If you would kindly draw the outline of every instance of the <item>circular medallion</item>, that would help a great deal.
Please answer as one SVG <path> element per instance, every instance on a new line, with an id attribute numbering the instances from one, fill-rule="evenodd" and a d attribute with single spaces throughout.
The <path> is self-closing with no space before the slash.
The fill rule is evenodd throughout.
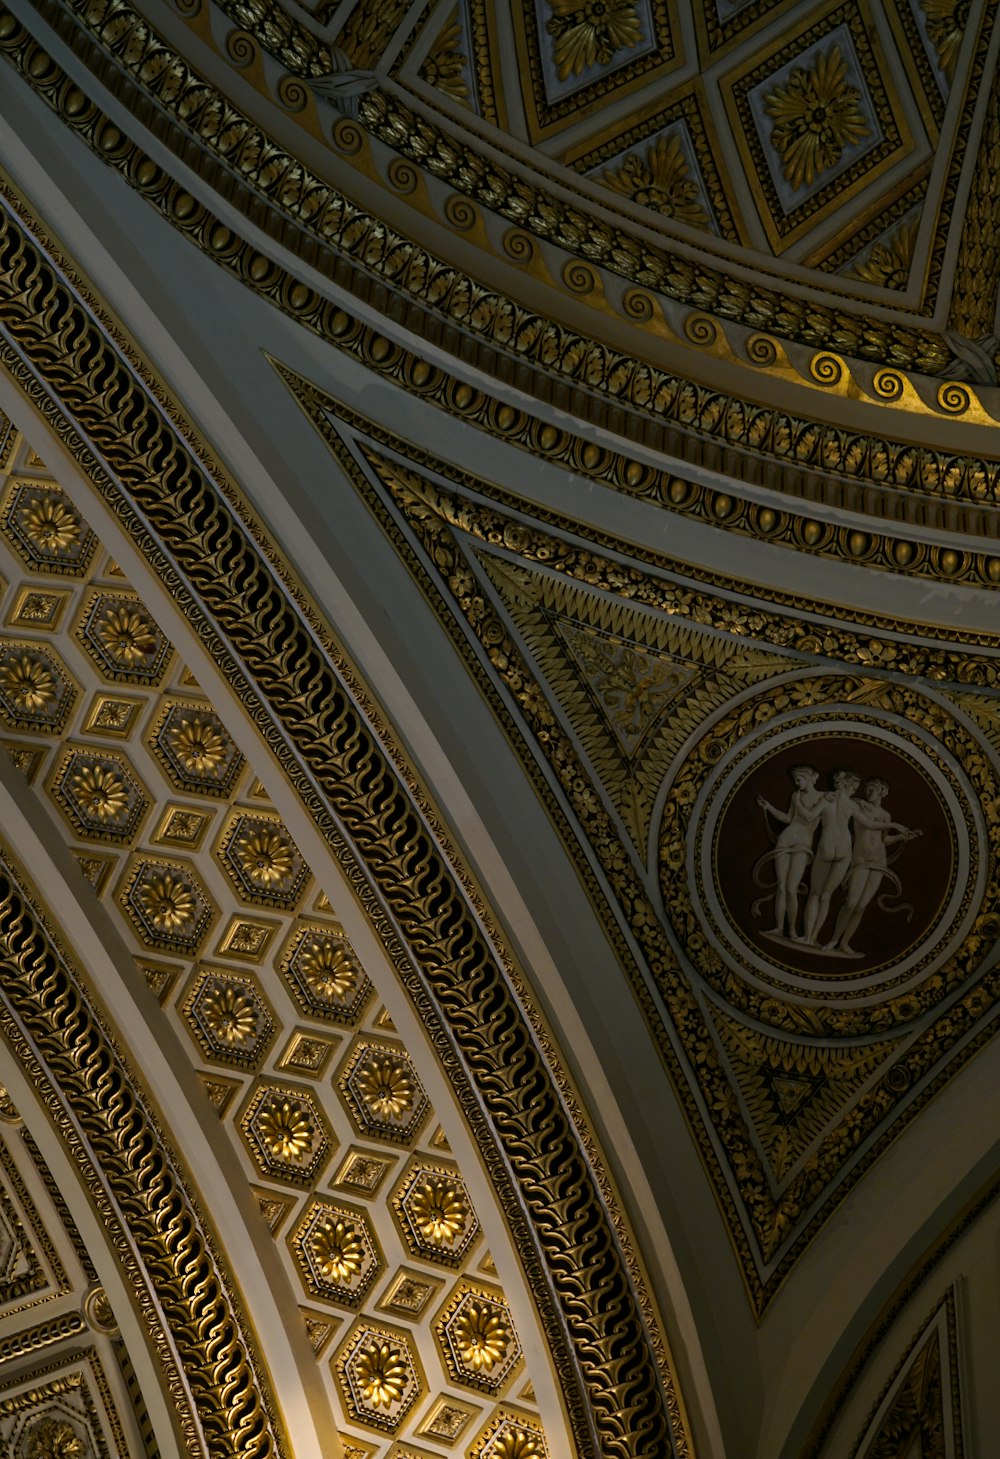
<path id="1" fill-rule="evenodd" d="M 717 813 L 711 850 L 720 908 L 729 926 L 760 959 L 808 978 L 860 978 L 885 969 L 899 970 L 923 944 L 940 921 L 956 882 L 955 824 L 942 790 L 912 756 L 890 741 L 831 728 L 827 733 L 800 735 L 762 755 L 729 785 Z"/>
<path id="2" fill-rule="evenodd" d="M 721 722 L 711 741 L 703 741 L 673 782 L 674 802 L 666 805 L 660 853 L 666 903 L 700 974 L 728 1000 L 770 1022 L 775 997 L 810 1003 L 823 1026 L 830 1017 L 849 1030 L 833 1005 L 865 1005 L 921 987 L 920 1006 L 937 1002 L 964 972 L 955 958 L 981 906 L 988 855 L 983 820 L 963 762 L 947 750 L 936 716 L 914 714 L 912 720 L 839 703 L 790 710 L 755 701 Z M 678 832 L 684 832 L 685 851 L 679 856 Z M 679 818 L 677 808 L 688 804 L 691 814 Z"/>

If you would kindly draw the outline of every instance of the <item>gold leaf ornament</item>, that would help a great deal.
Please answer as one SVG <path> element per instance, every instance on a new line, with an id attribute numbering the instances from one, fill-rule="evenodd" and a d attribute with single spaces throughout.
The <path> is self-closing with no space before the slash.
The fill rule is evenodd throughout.
<path id="1" fill-rule="evenodd" d="M 84 1442 L 72 1427 L 64 1421 L 45 1419 L 33 1426 L 25 1451 L 25 1459 L 82 1459 L 86 1451 Z"/>
<path id="2" fill-rule="evenodd" d="M 149 657 L 156 646 L 156 634 L 150 621 L 143 613 L 122 608 L 109 608 L 96 624 L 96 633 L 101 643 L 108 653 L 128 668 Z"/>
<path id="3" fill-rule="evenodd" d="M 260 1112 L 255 1122 L 257 1133 L 268 1154 L 273 1159 L 288 1163 L 300 1163 L 311 1148 L 315 1132 L 313 1122 L 303 1107 L 285 1099 L 266 1105 Z"/>
<path id="4" fill-rule="evenodd" d="M 359 1092 L 365 1104 L 376 1117 L 383 1120 L 394 1119 L 413 1106 L 413 1084 L 406 1065 L 402 1060 L 389 1054 L 377 1053 L 369 1060 L 359 1074 L 357 1082 Z"/>
<path id="5" fill-rule="evenodd" d="M 468 1214 L 468 1205 L 462 1192 L 450 1182 L 436 1179 L 425 1181 L 416 1187 L 410 1199 L 409 1206 L 412 1219 L 422 1237 L 431 1243 L 451 1245 L 464 1228 Z"/>
<path id="6" fill-rule="evenodd" d="M 781 159 L 784 176 L 794 189 L 811 186 L 819 176 L 836 165 L 846 148 L 870 135 L 869 125 L 860 107 L 860 91 L 848 82 L 846 61 L 839 47 L 834 45 L 827 53 L 818 56 L 811 68 L 796 67 L 784 84 L 777 87 L 765 97 L 765 108 L 774 122 L 770 142 Z"/>
<path id="7" fill-rule="evenodd" d="M 488 1372 L 503 1360 L 510 1342 L 510 1329 L 501 1312 L 490 1304 L 470 1302 L 460 1313 L 454 1324 L 453 1335 L 456 1346 L 463 1363 L 477 1372 L 481 1370 Z"/>
<path id="8" fill-rule="evenodd" d="M 643 155 L 632 153 L 617 168 L 605 170 L 601 180 L 609 187 L 639 205 L 693 227 L 702 227 L 709 221 L 699 201 L 697 184 L 688 176 L 688 164 L 678 136 L 660 137 Z"/>
<path id="9" fill-rule="evenodd" d="M 71 508 L 54 496 L 47 496 L 28 507 L 23 517 L 24 530 L 31 541 L 43 552 L 53 553 L 65 550 L 73 545 L 81 535 L 79 519 Z"/>
<path id="10" fill-rule="evenodd" d="M 356 976 L 351 959 L 344 947 L 331 939 L 317 939 L 310 942 L 300 955 L 299 962 L 300 969 L 309 987 L 317 998 L 325 1001 L 342 999 L 355 986 Z"/>
<path id="11" fill-rule="evenodd" d="M 958 55 L 970 18 L 970 0 L 921 0 L 921 6 L 927 19 L 927 34 L 935 48 L 941 67 L 949 81 L 953 80 Z"/>
<path id="12" fill-rule="evenodd" d="M 219 983 L 210 987 L 201 1001 L 201 1014 L 211 1034 L 221 1043 L 235 1047 L 242 1047 L 252 1041 L 257 1031 L 258 1013 L 254 1001 L 241 989 L 232 985 Z"/>
<path id="13" fill-rule="evenodd" d="M 122 780 L 112 771 L 97 765 L 85 767 L 74 776 L 72 782 L 73 791 L 83 813 L 103 823 L 109 823 L 120 820 L 127 812 L 129 799 L 127 790 Z"/>
<path id="14" fill-rule="evenodd" d="M 169 872 L 150 880 L 141 887 L 138 896 L 143 909 L 155 927 L 161 931 L 173 931 L 190 922 L 194 915 L 195 899 L 192 890 L 182 880 Z"/>
<path id="15" fill-rule="evenodd" d="M 348 1283 L 362 1271 L 367 1254 L 366 1242 L 354 1222 L 338 1217 L 332 1217 L 315 1228 L 309 1243 L 310 1251 L 318 1271 L 327 1280 L 343 1284 Z"/>
<path id="16" fill-rule="evenodd" d="M 876 243 L 865 259 L 855 265 L 853 272 L 857 277 L 880 287 L 904 290 L 908 284 L 917 232 L 917 222 L 911 222 L 901 226 L 888 239 Z"/>
<path id="17" fill-rule="evenodd" d="M 553 40 L 552 55 L 561 82 L 596 65 L 607 66 L 619 50 L 636 46 L 643 37 L 635 4 L 630 0 L 548 0 L 553 14 L 546 27 Z"/>
<path id="18" fill-rule="evenodd" d="M 251 881 L 265 888 L 277 886 L 289 876 L 293 868 L 294 856 L 289 838 L 276 831 L 255 829 L 248 832 L 237 841 L 236 854 L 243 871 Z"/>
<path id="19" fill-rule="evenodd" d="M 183 719 L 170 730 L 170 744 L 184 768 L 194 775 L 215 774 L 225 759 L 225 743 L 220 732 L 208 721 L 196 715 L 191 719 Z"/>
<path id="20" fill-rule="evenodd" d="M 23 655 L 0 666 L 0 686 L 14 704 L 27 711 L 37 711 L 53 701 L 56 686 L 54 678 L 42 662 L 27 655 Z"/>
<path id="21" fill-rule="evenodd" d="M 361 1393 L 366 1402 L 375 1407 L 383 1406 L 389 1407 L 401 1399 L 410 1381 L 409 1367 L 402 1352 L 386 1342 L 374 1342 L 361 1352 L 355 1363 L 355 1370 Z"/>

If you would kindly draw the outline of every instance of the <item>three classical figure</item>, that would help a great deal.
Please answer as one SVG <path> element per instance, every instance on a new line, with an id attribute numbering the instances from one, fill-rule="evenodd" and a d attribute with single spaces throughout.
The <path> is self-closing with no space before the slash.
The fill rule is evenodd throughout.
<path id="1" fill-rule="evenodd" d="M 773 848 L 758 859 L 752 872 L 756 885 L 768 888 L 768 894 L 754 902 L 753 915 L 773 897 L 775 924 L 766 935 L 849 958 L 864 955 L 851 945 L 865 912 L 874 900 L 880 911 L 912 913 L 912 908 L 898 899 L 892 903 L 881 889 L 886 881 L 899 898 L 903 886 L 891 867 L 889 850 L 922 834 L 895 821 L 882 803 L 889 793 L 889 784 L 879 777 L 868 778 L 862 787 L 861 777 L 850 768 L 833 771 L 830 790 L 818 790 L 819 773 L 813 766 L 797 765 L 790 770 L 793 789 L 787 810 L 778 809 L 762 796 L 756 797 L 767 818 L 783 825 Z M 830 934 L 827 929 L 834 897 L 842 893 Z M 773 863 L 775 880 L 765 881 L 763 873 Z"/>

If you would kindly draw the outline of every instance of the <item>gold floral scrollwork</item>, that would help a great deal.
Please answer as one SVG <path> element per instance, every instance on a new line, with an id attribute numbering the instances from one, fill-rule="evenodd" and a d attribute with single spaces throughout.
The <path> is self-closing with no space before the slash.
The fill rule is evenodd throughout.
<path id="1" fill-rule="evenodd" d="M 834 167 L 847 147 L 870 136 L 870 127 L 860 107 L 860 92 L 848 81 L 846 61 L 839 47 L 835 46 L 818 56 L 812 66 L 795 68 L 786 82 L 765 95 L 765 108 L 774 123 L 771 134 L 771 144 L 780 157 L 785 177 L 794 189 L 812 186 L 818 176 Z"/>
<path id="2" fill-rule="evenodd" d="M 701 204 L 698 185 L 689 175 L 688 163 L 678 136 L 660 137 L 641 154 L 633 153 L 615 168 L 605 170 L 600 176 L 604 184 L 639 205 L 692 227 L 701 228 L 706 226 L 708 218 Z"/>
<path id="3" fill-rule="evenodd" d="M 469 97 L 469 89 L 464 76 L 465 60 L 461 50 L 461 27 L 457 4 L 450 13 L 431 46 L 420 70 L 420 77 L 429 84 L 459 102 L 466 102 Z"/>
<path id="4" fill-rule="evenodd" d="M 545 26 L 553 39 L 552 56 L 561 82 L 590 69 L 609 65 L 620 50 L 633 48 L 642 40 L 642 30 L 634 0 L 548 0 L 552 15 Z"/>

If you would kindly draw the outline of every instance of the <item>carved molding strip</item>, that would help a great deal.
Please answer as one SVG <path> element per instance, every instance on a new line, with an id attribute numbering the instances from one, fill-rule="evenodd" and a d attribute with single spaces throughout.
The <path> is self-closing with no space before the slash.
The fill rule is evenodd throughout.
<path id="1" fill-rule="evenodd" d="M 459 1098 L 509 1219 L 557 1367 L 579 1452 L 633 1459 L 687 1451 L 677 1394 L 660 1386 L 650 1338 L 597 1181 L 548 1065 L 502 970 L 398 773 L 360 710 L 333 648 L 298 611 L 288 587 L 163 408 L 11 211 L 9 200 L 0 243 L 0 317 L 10 340 L 3 352 L 7 368 L 57 432 L 133 537 L 227 677 L 346 871 L 350 883 L 408 988 Z"/>

